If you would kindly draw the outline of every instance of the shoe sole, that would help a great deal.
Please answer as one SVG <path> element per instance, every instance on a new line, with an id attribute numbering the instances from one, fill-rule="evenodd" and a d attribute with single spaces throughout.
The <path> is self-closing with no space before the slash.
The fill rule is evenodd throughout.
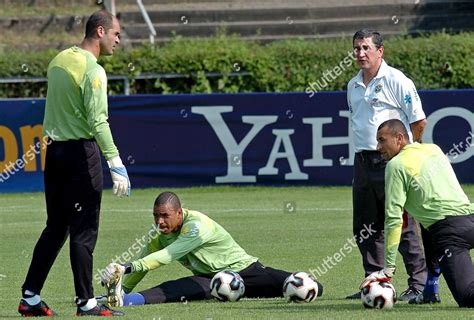
<path id="1" fill-rule="evenodd" d="M 106 283 L 107 293 L 107 304 L 111 307 L 120 307 L 121 305 L 120 301 L 121 297 L 120 298 L 121 293 L 117 291 L 117 286 L 121 281 L 121 277 L 119 272 L 116 272 L 111 280 L 107 285 Z"/>
<path id="2" fill-rule="evenodd" d="M 125 315 L 123 312 L 109 309 L 107 309 L 107 310 L 91 312 L 92 311 L 88 311 L 82 312 L 84 311 L 78 311 L 76 314 L 76 316 L 123 316 Z"/>
<path id="3" fill-rule="evenodd" d="M 119 306 L 119 300 L 116 294 L 116 283 L 112 283 L 108 285 L 107 292 L 107 304 L 111 307 L 115 307 Z"/>
<path id="4" fill-rule="evenodd" d="M 429 300 L 415 301 L 411 300 L 407 303 L 414 305 L 413 304 L 417 305 L 426 304 L 432 304 L 441 303 L 441 301 L 439 300 L 431 301 L 433 300 Z"/>
<path id="5" fill-rule="evenodd" d="M 53 311 L 50 312 L 52 313 L 37 313 L 33 311 L 29 312 L 19 312 L 22 318 L 23 317 L 51 317 L 56 316 L 56 313 Z"/>

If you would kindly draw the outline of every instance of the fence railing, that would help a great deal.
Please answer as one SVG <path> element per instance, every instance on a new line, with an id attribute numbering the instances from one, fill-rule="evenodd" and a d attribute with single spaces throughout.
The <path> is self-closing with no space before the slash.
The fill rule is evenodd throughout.
<path id="1" fill-rule="evenodd" d="M 143 0 L 137 0 L 137 4 L 140 10 L 149 30 L 149 36 L 151 45 L 152 44 L 154 44 L 154 39 L 156 36 L 156 31 L 150 19 L 146 9 L 143 4 L 142 1 Z"/>
<path id="2" fill-rule="evenodd" d="M 156 36 L 156 31 L 144 5 L 143 4 L 142 0 L 136 0 L 137 5 L 149 30 L 149 36 L 151 45 L 152 44 L 154 44 L 154 40 Z M 114 15 L 116 15 L 116 7 L 115 0 L 105 0 L 104 3 L 105 7 L 108 11 Z"/>
<path id="3" fill-rule="evenodd" d="M 147 73 L 134 76 L 125 75 L 121 74 L 117 75 L 108 75 L 108 81 L 123 81 L 123 94 L 130 95 L 131 86 L 131 82 L 135 80 L 158 79 L 183 79 L 197 76 L 196 72 L 188 75 L 179 74 L 173 73 Z M 9 77 L 7 78 L 0 78 L 0 84 L 27 83 L 47 82 L 47 77 Z M 204 74 L 208 78 L 213 78 L 226 76 L 228 77 L 247 76 L 251 74 L 248 72 L 235 72 L 224 74 L 216 72 L 209 72 Z"/>
<path id="4" fill-rule="evenodd" d="M 104 3 L 106 10 L 113 14 L 115 17 L 116 13 L 116 9 L 115 0 L 105 0 Z"/>

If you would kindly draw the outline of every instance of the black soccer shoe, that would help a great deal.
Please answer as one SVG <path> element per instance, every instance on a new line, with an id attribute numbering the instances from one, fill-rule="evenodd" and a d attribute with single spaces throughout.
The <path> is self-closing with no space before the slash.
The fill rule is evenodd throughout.
<path id="1" fill-rule="evenodd" d="M 421 294 L 417 296 L 414 298 L 410 299 L 408 303 L 411 304 L 426 304 L 441 303 L 441 301 L 440 297 L 438 293 L 434 293 L 428 294 L 421 293 Z"/>
<path id="2" fill-rule="evenodd" d="M 78 306 L 76 316 L 124 316 L 124 313 L 120 311 L 113 310 L 108 307 L 105 305 L 101 304 L 87 311 L 82 311 Z"/>
<path id="3" fill-rule="evenodd" d="M 408 289 L 401 293 L 398 299 L 400 301 L 408 301 L 413 299 L 420 295 L 422 295 L 422 291 L 410 286 Z"/>
<path id="4" fill-rule="evenodd" d="M 26 300 L 22 299 L 21 298 L 18 308 L 18 312 L 22 315 L 20 316 L 29 317 L 47 316 L 51 317 L 56 315 L 56 313 L 43 301 L 35 305 L 30 305 Z"/>

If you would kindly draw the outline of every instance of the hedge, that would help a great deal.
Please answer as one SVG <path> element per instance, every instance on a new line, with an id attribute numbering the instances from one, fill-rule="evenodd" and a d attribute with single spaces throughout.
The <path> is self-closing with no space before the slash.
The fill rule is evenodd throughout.
<path id="1" fill-rule="evenodd" d="M 308 89 L 310 83 L 319 83 L 322 90 L 345 90 L 346 84 L 357 71 L 357 65 L 351 60 L 349 67 L 345 62 L 351 49 L 351 38 L 311 40 L 287 40 L 273 42 L 265 45 L 241 40 L 237 37 L 221 34 L 211 38 L 192 39 L 176 37 L 172 42 L 156 47 L 144 46 L 127 51 L 119 49 L 113 57 L 101 58 L 100 62 L 109 74 L 125 74 L 131 79 L 131 93 L 202 93 L 273 92 L 304 91 Z M 408 76 L 413 79 L 418 89 L 474 88 L 474 33 L 464 33 L 453 35 L 442 33 L 414 37 L 407 36 L 393 37 L 385 40 L 385 59 L 391 65 L 400 69 Z M 50 50 L 39 52 L 0 52 L 0 78 L 24 76 L 29 77 L 45 77 L 48 62 L 55 56 L 57 50 Z M 46 93 L 46 83 L 28 83 L 24 84 L 0 84 L 0 97 L 44 97 Z M 135 76 L 149 73 L 176 74 L 181 78 L 168 78 L 133 80 Z M 109 81 L 109 94 L 123 93 L 123 83 L 119 81 Z"/>

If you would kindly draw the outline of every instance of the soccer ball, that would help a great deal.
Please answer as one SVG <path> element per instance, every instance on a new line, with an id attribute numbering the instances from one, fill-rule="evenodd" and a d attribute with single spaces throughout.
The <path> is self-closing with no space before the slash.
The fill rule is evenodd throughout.
<path id="1" fill-rule="evenodd" d="M 363 303 L 364 307 L 368 308 L 385 309 L 390 309 L 394 307 L 395 301 L 396 293 L 394 288 L 392 284 L 388 282 L 371 281 L 364 286 L 361 290 L 361 299 Z"/>
<path id="2" fill-rule="evenodd" d="M 237 273 L 229 270 L 225 270 L 217 273 L 212 279 L 210 283 L 210 290 L 212 295 L 216 298 L 221 301 L 237 301 L 243 296 L 245 291 L 245 287 L 244 282 L 241 276 Z"/>
<path id="3" fill-rule="evenodd" d="M 284 281 L 283 288 L 283 295 L 288 302 L 310 302 L 314 301 L 317 297 L 318 291 L 318 286 L 316 282 L 305 272 L 297 272 L 292 274 Z"/>

